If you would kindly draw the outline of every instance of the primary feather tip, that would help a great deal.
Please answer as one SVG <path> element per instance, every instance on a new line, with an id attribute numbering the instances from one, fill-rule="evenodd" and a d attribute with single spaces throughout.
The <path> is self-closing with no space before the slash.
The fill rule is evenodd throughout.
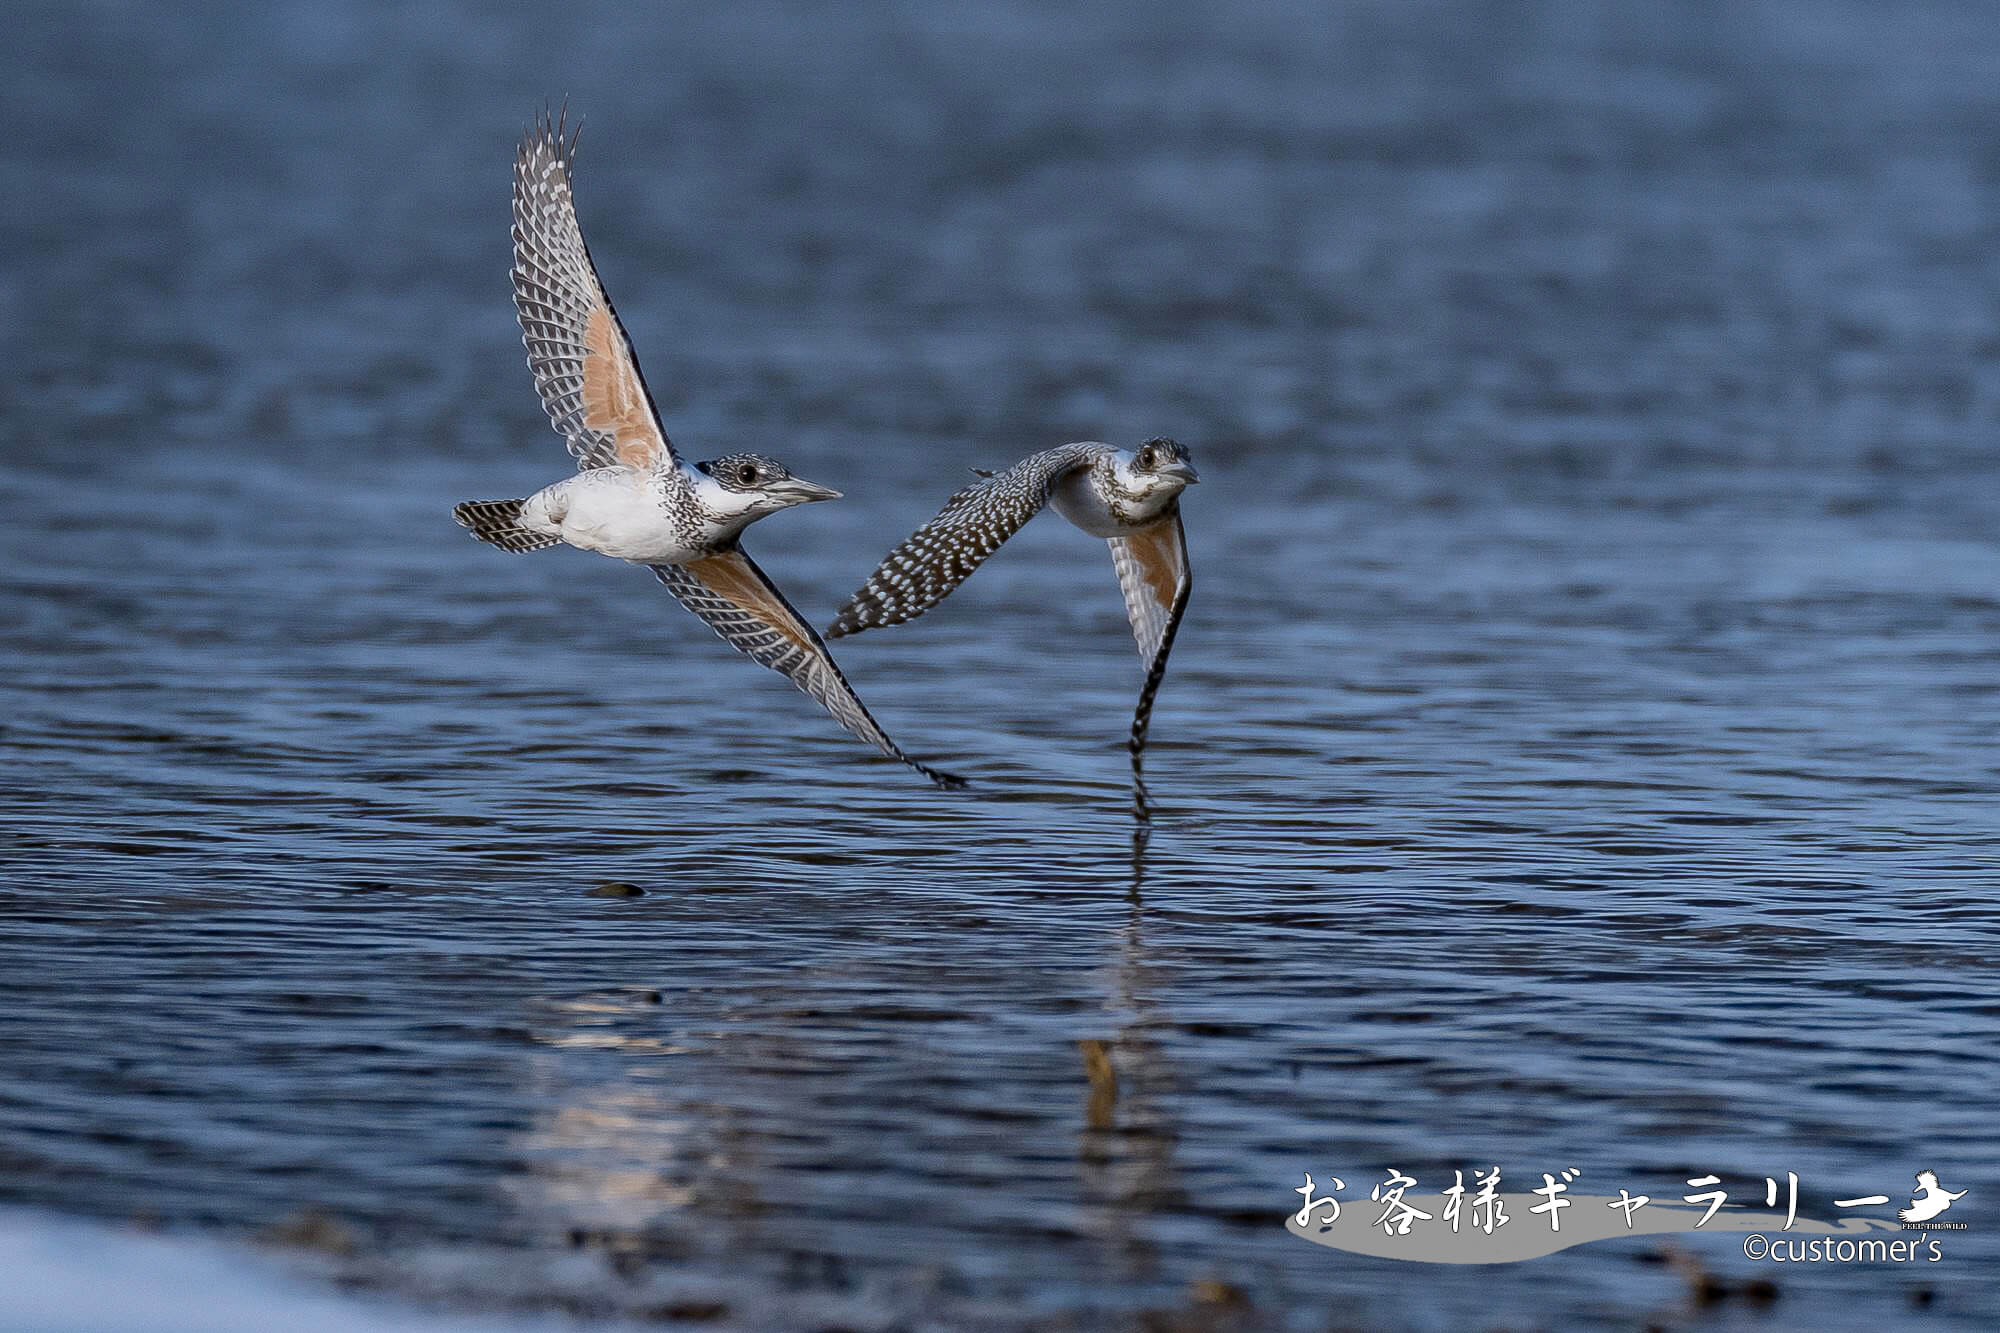
<path id="1" fill-rule="evenodd" d="M 824 631 L 824 638 L 831 639 L 846 637 L 870 627 L 870 622 L 864 620 L 859 607 L 850 602 L 838 612 L 835 618 Z"/>

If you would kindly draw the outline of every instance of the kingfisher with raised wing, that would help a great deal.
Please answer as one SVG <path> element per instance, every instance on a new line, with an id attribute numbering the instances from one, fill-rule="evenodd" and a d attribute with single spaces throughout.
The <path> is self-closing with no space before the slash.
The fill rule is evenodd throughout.
<path id="1" fill-rule="evenodd" d="M 984 479 L 953 494 L 938 514 L 895 549 L 841 609 L 826 634 L 830 639 L 913 620 L 946 597 L 1031 518 L 1049 504 L 1086 534 L 1107 539 L 1145 674 L 1128 739 L 1137 812 L 1146 814 L 1147 798 L 1142 766 L 1152 708 L 1191 590 L 1191 576 L 1179 504 L 1182 491 L 1199 479 L 1185 446 L 1162 436 L 1128 451 L 1100 442 L 1078 442 L 1043 451 L 998 474 L 975 469 Z"/>
<path id="2" fill-rule="evenodd" d="M 648 567 L 681 603 L 752 660 L 779 672 L 820 704 L 851 733 L 945 788 L 963 786 L 962 779 L 919 762 L 899 749 L 865 708 L 816 633 L 742 549 L 738 540 L 749 523 L 792 506 L 839 498 L 839 491 L 793 476 L 779 461 L 744 452 L 690 465 L 680 458 L 666 434 L 621 323 L 597 276 L 574 211 L 571 173 L 576 137 L 562 123 L 542 116 L 526 135 L 515 162 L 513 201 L 514 295 L 531 371 L 546 412 L 580 466 L 577 474 L 522 499 L 471 501 L 456 506 L 455 518 L 477 538 L 513 553 L 565 544 Z"/>

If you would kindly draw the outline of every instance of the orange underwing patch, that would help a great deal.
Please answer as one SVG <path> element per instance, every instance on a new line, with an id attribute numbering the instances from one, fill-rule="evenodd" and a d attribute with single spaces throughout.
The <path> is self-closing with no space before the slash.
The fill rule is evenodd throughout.
<path id="1" fill-rule="evenodd" d="M 1133 534 L 1126 539 L 1132 553 L 1137 560 L 1148 589 L 1162 607 L 1172 607 L 1179 578 L 1179 550 L 1172 517 L 1166 517 Z"/>
<path id="2" fill-rule="evenodd" d="M 658 433 L 623 336 L 609 308 L 601 304 L 591 311 L 585 330 L 585 342 L 589 354 L 583 363 L 582 394 L 585 424 L 615 441 L 617 457 L 627 466 L 644 469 L 654 466 L 661 452 Z"/>
<path id="3" fill-rule="evenodd" d="M 691 562 L 686 566 L 716 593 L 755 615 L 806 652 L 816 652 L 815 646 L 798 620 L 757 574 L 746 558 L 739 552 L 732 551 Z"/>

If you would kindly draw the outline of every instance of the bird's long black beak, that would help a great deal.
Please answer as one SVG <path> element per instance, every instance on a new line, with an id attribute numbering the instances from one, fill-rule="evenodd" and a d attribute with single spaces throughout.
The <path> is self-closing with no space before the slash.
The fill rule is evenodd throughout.
<path id="1" fill-rule="evenodd" d="M 1177 478 L 1181 480 L 1186 484 L 1196 484 L 1200 480 L 1198 472 L 1189 462 L 1173 462 L 1160 469 L 1161 475 Z"/>

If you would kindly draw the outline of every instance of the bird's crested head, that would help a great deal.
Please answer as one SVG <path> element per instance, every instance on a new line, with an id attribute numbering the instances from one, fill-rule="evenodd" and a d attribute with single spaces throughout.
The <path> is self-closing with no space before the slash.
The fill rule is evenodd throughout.
<path id="1" fill-rule="evenodd" d="M 1186 486 L 1198 482 L 1199 478 L 1185 446 L 1168 437 L 1156 437 L 1146 441 L 1128 455 L 1121 451 L 1116 463 L 1116 481 L 1119 488 L 1136 500 L 1161 504 L 1179 494 Z"/>
<path id="2" fill-rule="evenodd" d="M 707 481 L 700 488 L 703 502 L 723 518 L 739 518 L 745 522 L 797 505 L 841 498 L 841 492 L 794 476 L 783 464 L 765 455 L 737 453 L 695 464 Z"/>

